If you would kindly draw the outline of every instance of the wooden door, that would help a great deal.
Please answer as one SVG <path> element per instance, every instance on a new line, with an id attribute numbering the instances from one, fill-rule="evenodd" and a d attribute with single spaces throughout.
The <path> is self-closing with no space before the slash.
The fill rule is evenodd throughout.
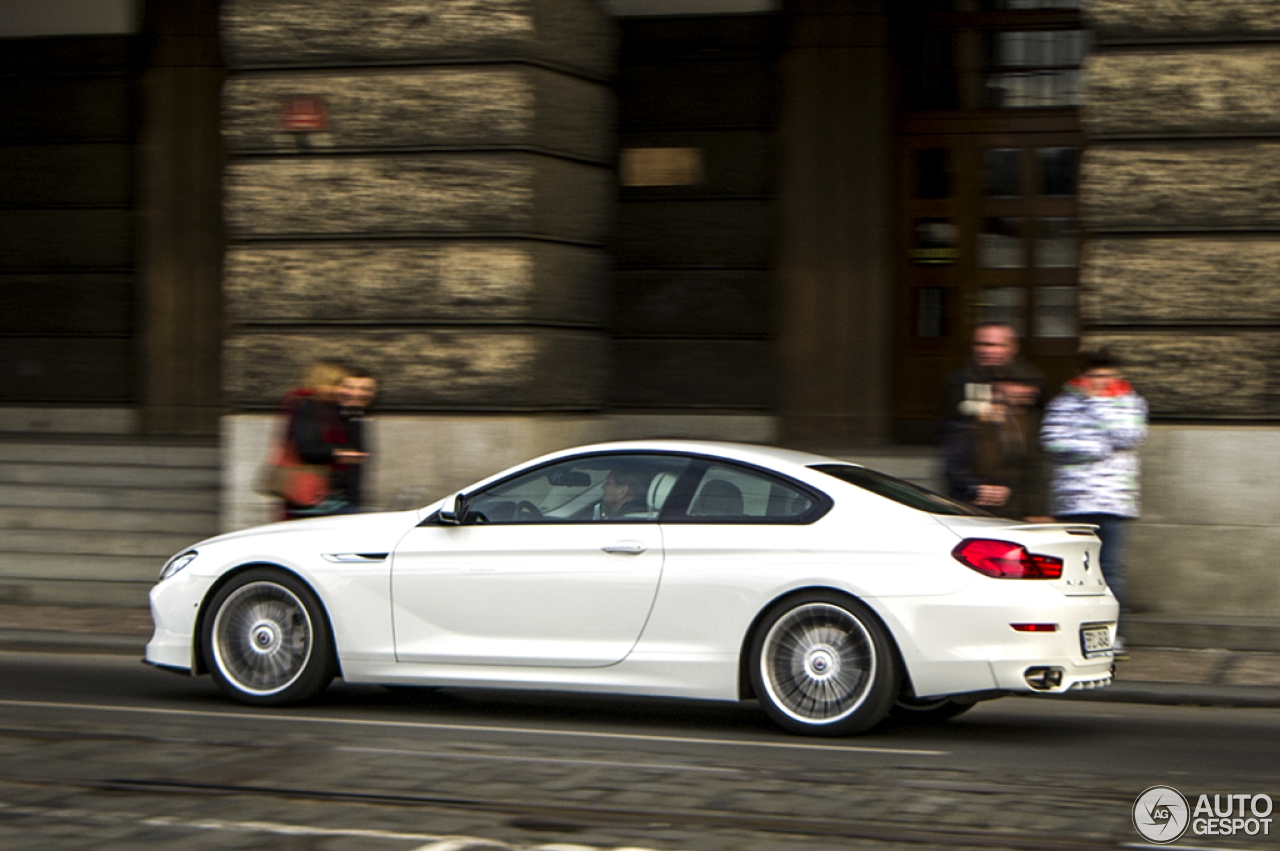
<path id="1" fill-rule="evenodd" d="M 1081 238 L 1078 199 L 1078 169 L 1083 141 L 1078 114 L 1081 91 L 1080 66 L 1089 42 L 1078 9 L 1064 9 L 1062 0 L 956 0 L 909 3 L 896 24 L 902 98 L 897 123 L 896 279 L 894 432 L 899 441 L 918 442 L 936 440 L 945 376 L 967 360 L 973 326 L 984 321 L 1008 322 L 1020 331 L 1023 353 L 1058 382 L 1070 375 L 1078 342 L 1078 265 Z"/>

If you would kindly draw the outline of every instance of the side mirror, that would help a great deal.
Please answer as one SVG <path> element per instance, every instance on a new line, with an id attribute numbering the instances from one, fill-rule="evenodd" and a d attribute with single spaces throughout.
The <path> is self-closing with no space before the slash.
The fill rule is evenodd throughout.
<path id="1" fill-rule="evenodd" d="M 439 522 L 443 525 L 461 525 L 465 519 L 467 506 L 463 494 L 458 493 L 446 501 L 444 506 L 439 511 Z"/>

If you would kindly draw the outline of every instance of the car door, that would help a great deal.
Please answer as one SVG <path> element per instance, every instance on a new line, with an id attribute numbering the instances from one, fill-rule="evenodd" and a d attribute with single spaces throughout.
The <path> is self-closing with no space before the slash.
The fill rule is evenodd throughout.
<path id="1" fill-rule="evenodd" d="M 653 626 L 666 625 L 675 611 L 684 621 L 679 630 L 689 652 L 701 653 L 720 646 L 726 635 L 741 635 L 746 626 L 742 618 L 754 616 L 759 601 L 754 597 L 760 586 L 776 583 L 788 575 L 807 576 L 833 560 L 830 542 L 815 538 L 810 523 L 826 511 L 831 503 L 827 496 L 769 472 L 732 463 L 700 462 L 680 488 L 690 493 L 665 514 L 663 524 L 666 563 L 661 608 Z M 706 605 L 707 599 L 717 599 L 717 605 Z"/>
<path id="2" fill-rule="evenodd" d="M 392 555 L 392 599 L 397 657 L 400 662 L 575 667 L 607 666 L 625 658 L 642 633 L 659 586 L 664 558 L 662 531 L 657 521 L 662 505 L 688 461 L 671 455 L 597 455 L 579 457 L 528 471 L 467 496 L 469 508 L 461 525 L 443 525 L 430 519 L 404 536 Z M 610 515 L 600 505 L 616 471 L 631 482 L 627 512 Z"/>

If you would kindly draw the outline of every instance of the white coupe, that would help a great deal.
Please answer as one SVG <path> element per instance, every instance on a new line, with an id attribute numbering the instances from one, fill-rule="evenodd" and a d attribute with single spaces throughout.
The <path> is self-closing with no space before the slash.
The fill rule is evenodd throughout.
<path id="1" fill-rule="evenodd" d="M 890 715 L 935 719 L 956 715 L 981 700 L 1013 693 L 1058 693 L 1110 683 L 1118 606 L 1099 571 L 1099 541 L 1090 526 L 1023 523 L 1000 519 L 859 465 L 777 448 L 690 441 L 641 441 L 581 447 L 537 458 L 419 510 L 290 521 L 213 537 L 172 557 L 150 595 L 155 629 L 145 657 L 154 666 L 210 675 L 229 696 L 249 704 L 287 704 L 314 697 L 337 676 L 359 683 L 542 689 L 735 701 L 753 699 L 781 726 L 799 733 L 835 735 L 863 731 Z"/>

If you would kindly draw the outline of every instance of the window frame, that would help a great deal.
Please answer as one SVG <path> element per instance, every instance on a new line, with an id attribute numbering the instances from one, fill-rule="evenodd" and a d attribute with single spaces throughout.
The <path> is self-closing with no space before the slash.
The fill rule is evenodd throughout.
<path id="1" fill-rule="evenodd" d="M 594 458 L 656 456 L 685 460 L 689 462 L 673 486 L 657 518 L 614 518 L 607 520 L 569 520 L 545 522 L 541 519 L 515 522 L 489 523 L 470 523 L 463 520 L 462 526 L 599 526 L 608 524 L 753 525 L 810 525 L 829 512 L 835 502 L 825 492 L 765 467 L 722 457 L 691 452 L 674 452 L 666 450 L 601 450 L 549 461 L 515 472 L 472 492 L 460 491 L 468 514 L 474 499 L 484 493 L 517 479 L 560 464 Z M 720 518 L 688 515 L 687 510 L 708 468 L 713 464 L 737 468 L 793 489 L 810 498 L 813 504 L 805 513 L 787 517 L 760 517 Z M 438 509 L 420 522 L 418 526 L 441 525 Z"/>
<path id="2" fill-rule="evenodd" d="M 663 509 L 659 522 L 674 525 L 810 525 L 825 516 L 834 504 L 833 499 L 823 491 L 771 469 L 733 459 L 704 455 L 690 455 L 695 461 L 677 483 Z M 688 510 L 695 494 L 712 466 L 733 468 L 796 491 L 811 500 L 811 508 L 800 514 L 789 516 L 759 516 L 721 517 L 702 515 L 689 515 Z"/>

